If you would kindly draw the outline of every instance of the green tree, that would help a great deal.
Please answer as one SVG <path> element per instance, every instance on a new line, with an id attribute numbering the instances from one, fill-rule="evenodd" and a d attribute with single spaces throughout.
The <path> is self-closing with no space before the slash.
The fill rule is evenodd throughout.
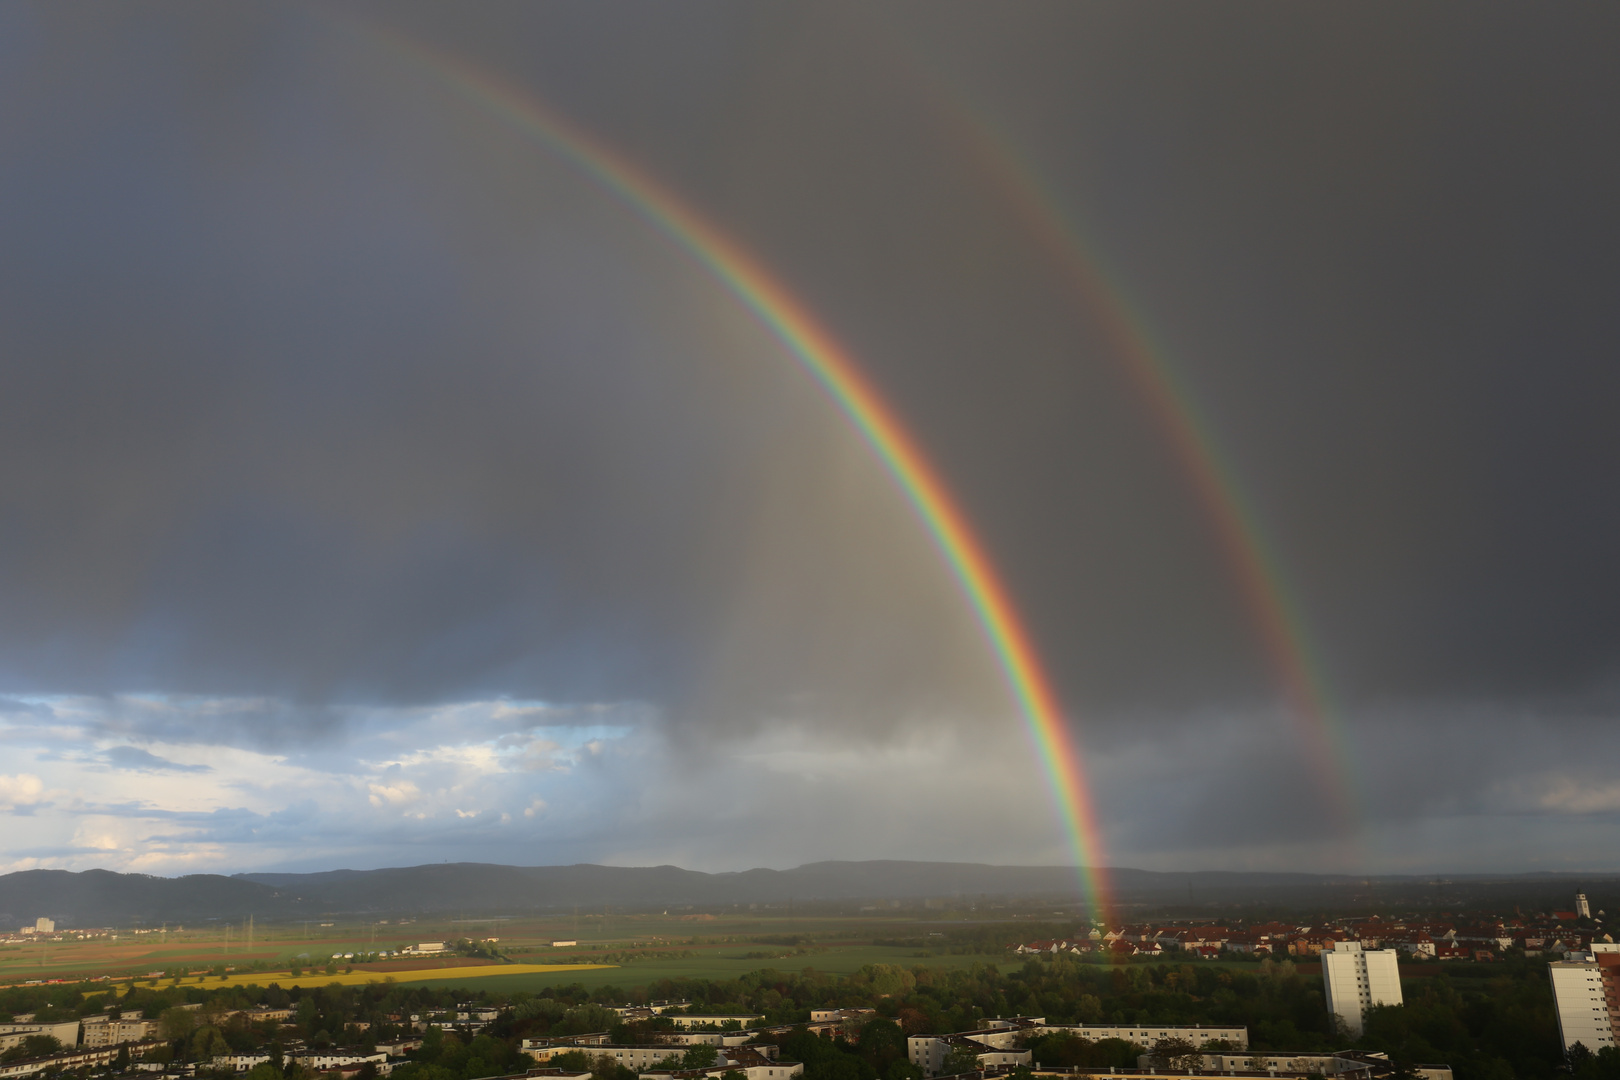
<path id="1" fill-rule="evenodd" d="M 940 1075 L 952 1076 L 977 1070 L 979 1066 L 979 1052 L 974 1048 L 964 1045 L 959 1045 L 954 1047 L 947 1056 L 940 1070 Z"/>
<path id="2" fill-rule="evenodd" d="M 567 1010 L 560 1021 L 553 1024 L 552 1034 L 573 1035 L 606 1032 L 619 1024 L 619 1015 L 612 1010 L 594 1004 L 586 1004 Z"/>
<path id="3" fill-rule="evenodd" d="M 161 1038 L 173 1042 L 181 1041 L 189 1038 L 196 1027 L 196 1017 L 194 1011 L 178 1007 L 165 1008 L 160 1015 L 158 1029 Z"/>
<path id="4" fill-rule="evenodd" d="M 549 998 L 530 999 L 515 1005 L 514 1014 L 516 1019 L 523 1020 L 540 1018 L 550 1021 L 560 1020 L 567 1012 L 569 1007 L 565 1003 Z"/>
<path id="5" fill-rule="evenodd" d="M 604 1054 L 598 1057 L 594 1063 L 592 1070 L 593 1080 L 636 1080 L 637 1074 L 618 1062 L 612 1055 Z"/>
<path id="6" fill-rule="evenodd" d="M 712 1067 L 718 1059 L 718 1050 L 715 1046 L 707 1044 L 693 1044 L 686 1049 L 681 1059 L 681 1069 L 698 1069 Z"/>
<path id="7" fill-rule="evenodd" d="M 27 1035 L 17 1044 L 0 1055 L 0 1062 L 9 1062 L 44 1057 L 61 1052 L 63 1048 L 61 1043 L 53 1036 L 41 1034 L 39 1035 Z"/>
<path id="8" fill-rule="evenodd" d="M 1620 1080 L 1620 1048 L 1610 1046 L 1601 1048 L 1595 1053 L 1588 1052 L 1584 1044 L 1577 1044 L 1574 1051 L 1582 1051 L 1578 1058 L 1573 1050 L 1569 1056 L 1570 1069 L 1574 1080 Z"/>
<path id="9" fill-rule="evenodd" d="M 870 992 L 880 997 L 887 997 L 901 995 L 915 988 L 917 980 L 913 973 L 897 965 L 885 964 L 865 965 L 852 976 L 851 982 L 864 983 L 870 987 Z"/>
<path id="10" fill-rule="evenodd" d="M 440 1065 L 420 1062 L 411 1062 L 393 1069 L 390 1077 L 399 1080 L 460 1080 L 456 1073 Z"/>
<path id="11" fill-rule="evenodd" d="M 880 1075 L 888 1075 L 888 1069 L 894 1061 L 907 1059 L 907 1046 L 904 1033 L 898 1024 L 887 1018 L 879 1017 L 870 1020 L 861 1028 L 858 1043 L 858 1051 Z"/>
<path id="12" fill-rule="evenodd" d="M 1181 1038 L 1165 1038 L 1156 1042 L 1150 1052 L 1155 1066 L 1163 1070 L 1186 1071 L 1201 1067 L 1203 1056 L 1202 1052 L 1188 1040 Z"/>
<path id="13" fill-rule="evenodd" d="M 212 1026 L 202 1026 L 197 1029 L 192 1037 L 190 1045 L 190 1057 L 192 1061 L 205 1062 L 217 1056 L 228 1055 L 231 1051 L 229 1045 L 220 1031 Z"/>

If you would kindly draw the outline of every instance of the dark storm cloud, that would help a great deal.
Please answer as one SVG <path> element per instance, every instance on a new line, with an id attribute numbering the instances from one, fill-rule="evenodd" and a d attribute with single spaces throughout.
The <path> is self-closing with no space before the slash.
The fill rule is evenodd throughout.
<path id="1" fill-rule="evenodd" d="M 837 697 L 888 712 L 894 693 L 922 695 L 966 631 L 904 508 L 824 404 L 800 405 L 808 387 L 761 330 L 740 326 L 720 348 L 688 312 L 725 305 L 655 233 L 519 138 L 321 20 L 270 19 L 268 42 L 217 85 L 213 15 L 143 23 L 163 68 L 104 39 L 118 28 L 48 26 L 55 49 L 30 58 L 38 72 L 79 86 L 46 122 L 21 105 L 18 124 L 35 137 L 12 181 L 21 211 L 10 222 L 4 482 L 16 511 L 4 539 L 7 664 L 16 682 L 45 689 L 276 693 L 314 705 L 267 718 L 263 740 L 321 738 L 330 700 L 414 700 L 493 691 L 559 699 L 650 700 L 692 720 Z M 397 131 L 375 132 L 368 80 L 403 87 Z M 484 162 L 436 161 L 413 141 L 474 142 Z M 940 607 L 943 630 L 914 623 L 915 605 Z M 825 633 L 855 605 L 863 625 Z M 895 535 L 921 557 L 894 564 Z M 815 523 L 847 518 L 834 536 Z"/>
<path id="2" fill-rule="evenodd" d="M 1620 377 L 1609 360 L 1620 314 L 1605 298 L 1620 281 L 1620 211 L 1608 194 L 1620 170 L 1613 143 L 1593 136 L 1616 122 L 1615 76 L 1600 60 L 1616 37 L 1612 13 L 1491 8 L 1464 28 L 1434 8 L 1343 11 L 1209 6 L 1171 21 L 1147 14 L 1098 20 L 1079 40 L 1066 87 L 1054 75 L 1069 44 L 1043 32 L 1038 19 L 972 20 L 983 33 L 972 50 L 950 46 L 980 94 L 1061 182 L 1163 342 L 1275 541 L 1281 569 L 1336 683 L 1358 706 L 1397 696 L 1561 694 L 1613 680 L 1620 579 L 1611 552 L 1620 533 L 1614 502 L 1602 497 L 1620 462 L 1613 424 Z M 1214 628 L 1196 607 L 1177 620 L 1168 597 L 1143 594 L 1153 634 L 1198 654 Z M 1062 629 L 1087 575 L 1056 577 L 1042 559 L 1022 564 L 1075 590 L 1048 614 L 1041 591 L 1030 592 L 1051 640 L 1088 653 L 1084 623 Z M 1015 56 L 1031 56 L 1045 81 L 996 78 Z M 1231 629 L 1248 637 L 1253 623 L 1234 611 Z"/>
<path id="3" fill-rule="evenodd" d="M 860 821 L 895 813 L 886 841 L 904 847 L 939 795 L 920 781 L 841 788 L 782 731 L 816 732 L 882 756 L 927 731 L 977 747 L 1000 770 L 1035 769 L 978 629 L 913 515 L 868 449 L 765 330 L 643 219 L 368 30 L 372 20 L 442 47 L 544 99 L 669 183 L 756 252 L 850 344 L 935 458 L 1002 569 L 1083 735 L 1116 849 L 1149 860 L 1287 859 L 1338 833 L 1297 725 L 1277 712 L 1279 677 L 1201 497 L 1110 338 L 962 130 L 961 111 L 976 110 L 1042 175 L 1157 340 L 1245 495 L 1331 689 L 1370 840 L 1421 822 L 1439 864 L 1469 820 L 1604 819 L 1614 793 L 1568 760 L 1620 703 L 1619 368 L 1611 360 L 1620 320 L 1617 16 L 1605 8 L 1474 7 L 1465 26 L 1443 8 L 924 6 L 676 9 L 487 3 L 474 15 L 437 6 L 283 7 L 7 8 L 0 34 L 0 547 L 0 736 L 50 762 L 52 739 L 122 768 L 160 768 L 178 745 L 273 756 L 287 769 L 356 774 L 353 796 L 376 816 L 328 823 L 327 851 L 511 842 L 501 822 L 542 812 L 512 789 L 476 806 L 405 743 L 506 756 L 583 794 L 610 759 L 647 786 L 609 832 L 582 819 L 565 830 L 575 858 L 680 845 L 668 822 L 734 845 L 774 790 Z M 636 738 L 720 774 L 768 746 L 777 771 L 697 826 Z M 227 847 L 310 827 L 238 808 L 192 835 Z M 581 733 L 612 726 L 609 750 L 580 751 Z M 429 716 L 444 702 L 529 703 Z M 47 785 L 24 768 L 10 784 L 33 800 Z M 1522 854 L 1544 833 L 1512 826 Z"/>

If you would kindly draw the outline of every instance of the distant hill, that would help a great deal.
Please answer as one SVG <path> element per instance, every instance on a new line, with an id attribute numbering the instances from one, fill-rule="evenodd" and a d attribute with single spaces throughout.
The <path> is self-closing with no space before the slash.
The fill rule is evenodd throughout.
<path id="1" fill-rule="evenodd" d="M 411 913 L 513 914 L 605 905 L 629 909 L 690 905 L 701 908 L 760 903 L 849 903 L 997 897 L 1070 904 L 1082 899 L 1075 868 L 901 861 L 816 862 L 788 870 L 759 869 L 711 874 L 669 866 L 625 868 L 587 864 L 535 867 L 466 863 L 298 874 L 192 875 L 170 878 L 105 871 L 30 870 L 0 876 L 0 926 L 20 925 L 44 914 L 70 926 L 149 924 L 228 918 L 290 919 L 332 914 Z M 1439 900 L 1429 879 L 1410 876 L 1366 878 L 1331 875 L 1250 872 L 1156 872 L 1121 868 L 1105 871 L 1115 900 L 1127 905 L 1211 907 L 1259 903 L 1311 907 L 1400 902 L 1422 905 Z M 1570 891 L 1571 875 L 1458 876 L 1445 886 L 1449 893 L 1511 890 L 1514 896 L 1559 895 Z M 1580 879 L 1592 883 L 1612 875 L 1587 875 Z"/>
<path id="2" fill-rule="evenodd" d="M 65 926 L 125 925 L 134 922 L 177 922 L 270 909 L 279 890 L 237 877 L 198 875 L 169 878 L 92 869 L 77 873 L 58 870 L 28 870 L 0 876 L 0 925 L 11 930 L 40 916 L 52 917 Z"/>

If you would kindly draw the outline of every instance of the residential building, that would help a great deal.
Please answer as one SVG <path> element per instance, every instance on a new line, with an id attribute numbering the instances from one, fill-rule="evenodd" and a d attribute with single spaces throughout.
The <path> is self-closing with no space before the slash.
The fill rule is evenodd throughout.
<path id="1" fill-rule="evenodd" d="M 1232 1074 L 1268 1074 L 1272 1076 L 1314 1076 L 1347 1080 L 1377 1080 L 1395 1072 L 1393 1065 L 1385 1054 L 1348 1051 L 1334 1053 L 1302 1052 L 1276 1052 L 1257 1054 L 1205 1054 L 1200 1068 L 1209 1072 Z M 1412 1071 L 1423 1080 L 1452 1080 L 1451 1068 L 1445 1065 L 1416 1065 Z M 1144 1070 L 1153 1068 L 1152 1054 L 1144 1054 L 1139 1059 L 1139 1067 Z"/>
<path id="2" fill-rule="evenodd" d="M 1223 1043 L 1235 1050 L 1246 1050 L 1250 1044 L 1248 1032 L 1245 1026 L 1167 1025 L 1049 1025 L 1042 1023 L 1032 1034 L 1068 1033 L 1087 1040 L 1119 1039 L 1149 1048 L 1163 1039 L 1183 1039 L 1198 1048 L 1211 1043 Z"/>
<path id="3" fill-rule="evenodd" d="M 1473 926 L 1458 930 L 1455 935 L 1455 940 L 1460 944 L 1466 944 L 1473 948 L 1485 947 L 1495 949 L 1506 949 L 1512 946 L 1514 934 L 1499 923 L 1491 925 Z"/>
<path id="4" fill-rule="evenodd" d="M 1212 951 L 1218 954 L 1232 935 L 1230 930 L 1223 927 L 1212 927 L 1207 926 L 1182 929 L 1171 932 L 1162 932 L 1159 941 L 1173 949 L 1196 951 Z"/>
<path id="5" fill-rule="evenodd" d="M 57 1072 L 93 1068 L 113 1064 L 123 1047 L 108 1047 L 92 1050 L 80 1050 L 40 1058 L 20 1060 L 0 1064 L 0 1080 L 6 1080 L 47 1072 Z M 162 1044 L 152 1043 L 128 1047 L 132 1058 Z"/>
<path id="6" fill-rule="evenodd" d="M 1606 1047 L 1620 1046 L 1620 944 L 1594 942 L 1590 952 L 1569 954 L 1580 959 L 1548 964 L 1562 1041 L 1566 1053 L 1579 1043 L 1594 1052 Z"/>
<path id="7" fill-rule="evenodd" d="M 865 1017 L 875 1015 L 875 1010 L 870 1008 L 852 1008 L 848 1009 L 810 1009 L 810 1023 L 814 1024 L 827 1023 L 837 1023 L 849 1021 L 857 1021 Z"/>
<path id="8" fill-rule="evenodd" d="M 423 1038 L 414 1038 L 408 1037 L 374 1044 L 376 1049 L 386 1053 L 392 1057 L 404 1056 L 407 1052 L 421 1048 L 424 1042 Z"/>
<path id="9" fill-rule="evenodd" d="M 155 1035 L 158 1026 L 156 1021 L 135 1018 L 114 1020 L 105 1014 L 84 1018 L 81 1045 L 87 1048 L 94 1048 L 120 1045 L 144 1040 Z"/>
<path id="10" fill-rule="evenodd" d="M 377 1066 L 379 1073 L 386 1074 L 391 1069 L 386 1052 L 367 1054 L 350 1050 L 334 1048 L 326 1051 L 312 1051 L 289 1056 L 290 1060 L 308 1070 L 319 1072 L 335 1069 L 370 1064 Z"/>
<path id="11" fill-rule="evenodd" d="M 1358 1037 L 1363 1033 L 1366 1010 L 1376 1005 L 1400 1005 L 1403 1001 L 1395 950 L 1364 950 L 1359 942 L 1337 941 L 1333 948 L 1320 953 L 1328 1011 L 1337 1016 L 1351 1036 Z"/>
<path id="12" fill-rule="evenodd" d="M 803 1075 L 803 1064 L 798 1062 L 771 1062 L 757 1063 L 727 1062 L 703 1069 L 670 1071 L 666 1070 L 643 1071 L 638 1074 L 638 1080 L 717 1080 L 729 1072 L 739 1072 L 748 1080 L 792 1080 Z"/>
<path id="13" fill-rule="evenodd" d="M 1235 1050 L 1246 1050 L 1249 1045 L 1248 1028 L 1240 1026 L 1170 1025 L 1166 1024 L 1098 1025 L 1049 1025 L 1043 1017 L 1021 1016 L 984 1021 L 985 1028 L 956 1034 L 995 1049 L 1014 1049 L 1023 1038 L 1058 1033 L 1068 1034 L 1087 1040 L 1118 1039 L 1148 1048 L 1163 1039 L 1182 1038 L 1198 1048 L 1212 1043 L 1223 1044 Z M 913 1038 L 932 1039 L 938 1036 L 917 1036 Z"/>
<path id="14" fill-rule="evenodd" d="M 1239 954 L 1270 955 L 1274 947 L 1270 936 L 1262 932 L 1254 931 L 1233 933 L 1226 941 L 1226 948 L 1229 952 Z"/>
<path id="15" fill-rule="evenodd" d="M 1013 1017 L 987 1021 L 984 1029 L 947 1035 L 924 1035 L 907 1037 L 908 1059 L 930 1076 L 937 1074 L 954 1049 L 977 1043 L 981 1070 L 1031 1063 L 1029 1053 L 1018 1044 L 1026 1038 L 1055 1033 L 1067 1033 L 1086 1040 L 1119 1039 L 1146 1048 L 1166 1039 L 1182 1039 L 1197 1047 L 1223 1044 L 1233 1050 L 1246 1050 L 1249 1045 L 1247 1027 L 1228 1027 L 1161 1025 L 1050 1025 L 1041 1017 Z"/>
<path id="16" fill-rule="evenodd" d="M 1291 955 L 1303 957 L 1314 957 L 1332 950 L 1347 939 L 1342 931 L 1314 931 L 1308 930 L 1288 941 L 1287 950 Z"/>
<path id="17" fill-rule="evenodd" d="M 1408 933 L 1394 934 L 1383 939 L 1381 943 L 1385 948 L 1392 948 L 1399 952 L 1408 953 L 1415 957 L 1434 959 L 1437 954 L 1437 946 L 1433 937 L 1426 932 L 1418 931 Z"/>
<path id="18" fill-rule="evenodd" d="M 928 1076 L 938 1075 L 953 1052 L 964 1049 L 975 1054 L 981 1069 L 986 1067 L 1028 1065 L 1032 1062 L 1032 1051 L 1014 1047 L 996 1048 L 970 1037 L 971 1032 L 962 1034 L 913 1036 L 907 1038 L 908 1059 Z"/>
<path id="19" fill-rule="evenodd" d="M 681 1048 L 667 1045 L 593 1045 L 588 1048 L 574 1045 L 539 1045 L 545 1040 L 524 1040 L 520 1046 L 538 1062 L 544 1063 L 559 1055 L 581 1050 L 586 1053 L 594 1060 L 605 1056 L 613 1058 L 616 1063 L 638 1073 L 643 1072 L 673 1056 L 679 1057 L 682 1052 Z"/>
<path id="20" fill-rule="evenodd" d="M 732 1047 L 746 1045 L 758 1035 L 757 1029 L 719 1030 L 692 1029 L 684 1031 L 660 1032 L 659 1037 L 665 1044 L 673 1046 L 711 1045 L 718 1047 Z M 777 1048 L 770 1046 L 772 1052 Z"/>
<path id="21" fill-rule="evenodd" d="M 690 1006 L 690 1001 L 659 1001 L 651 1002 L 646 1005 L 635 1005 L 631 1004 L 611 1006 L 607 1006 L 619 1015 L 626 1022 L 650 1019 L 673 1009 L 683 1009 Z M 552 946 L 577 946 L 577 941 L 554 942 Z"/>
<path id="22" fill-rule="evenodd" d="M 286 1021 L 291 1019 L 294 1010 L 289 1007 L 285 1008 L 279 1008 L 267 1006 L 259 1006 L 248 1010 L 243 1010 L 227 1015 L 243 1015 L 252 1023 L 271 1021 Z"/>
<path id="23" fill-rule="evenodd" d="M 763 1018 L 762 1014 L 677 1014 L 668 1016 L 679 1029 L 698 1028 L 722 1028 L 729 1024 L 735 1024 L 740 1027 L 748 1025 Z"/>
<path id="24" fill-rule="evenodd" d="M 208 1061 L 208 1067 L 215 1070 L 228 1069 L 238 1073 L 245 1073 L 260 1064 L 269 1063 L 272 1055 L 266 1054 L 234 1054 L 217 1056 Z"/>
<path id="25" fill-rule="evenodd" d="M 63 1022 L 28 1022 L 0 1024 L 0 1051 L 8 1050 L 23 1043 L 25 1039 L 31 1036 L 43 1035 L 55 1038 L 63 1047 L 72 1048 L 78 1046 L 80 1025 L 77 1019 Z"/>
<path id="26" fill-rule="evenodd" d="M 774 1051 L 775 1047 L 723 1047 L 713 1066 L 700 1070 L 678 1070 L 682 1076 L 719 1076 L 728 1071 L 742 1072 L 748 1080 L 789 1080 L 802 1074 L 803 1066 L 801 1062 L 781 1061 L 765 1051 Z M 605 1057 L 643 1077 L 655 1077 L 659 1080 L 670 1080 L 673 1074 L 670 1070 L 653 1070 L 655 1066 L 673 1056 L 679 1058 L 682 1049 L 671 1046 L 642 1046 L 604 1045 L 585 1051 L 593 1060 Z M 579 1048 L 566 1046 L 534 1046 L 540 1040 L 524 1040 L 523 1049 L 538 1061 L 543 1062 Z"/>

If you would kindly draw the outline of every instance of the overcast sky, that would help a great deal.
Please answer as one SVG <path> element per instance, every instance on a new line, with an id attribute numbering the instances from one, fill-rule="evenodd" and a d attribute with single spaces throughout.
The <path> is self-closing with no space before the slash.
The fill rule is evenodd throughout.
<path id="1" fill-rule="evenodd" d="M 1612 5 L 636 4 L 463 5 L 6 4 L 0 12 L 0 869 L 329 869 L 441 861 L 667 863 L 717 871 L 847 857 L 1062 863 L 1073 857 L 1029 735 L 969 605 L 895 481 L 824 391 L 724 285 L 623 199 L 413 58 L 399 40 L 428 43 L 548 106 L 646 170 L 748 250 L 845 342 L 938 467 L 1005 578 L 1070 716 L 1114 866 L 1394 871 L 1620 869 L 1620 784 L 1611 765 L 1620 693 L 1620 17 Z M 1242 499 L 1319 674 L 1341 750 L 1320 760 L 1207 498 L 1111 324 L 1125 310 L 1149 333 Z M 1035 212 L 1007 179 L 1020 174 L 1052 194 Z M 1075 258 L 1108 290 L 1077 288 Z"/>

